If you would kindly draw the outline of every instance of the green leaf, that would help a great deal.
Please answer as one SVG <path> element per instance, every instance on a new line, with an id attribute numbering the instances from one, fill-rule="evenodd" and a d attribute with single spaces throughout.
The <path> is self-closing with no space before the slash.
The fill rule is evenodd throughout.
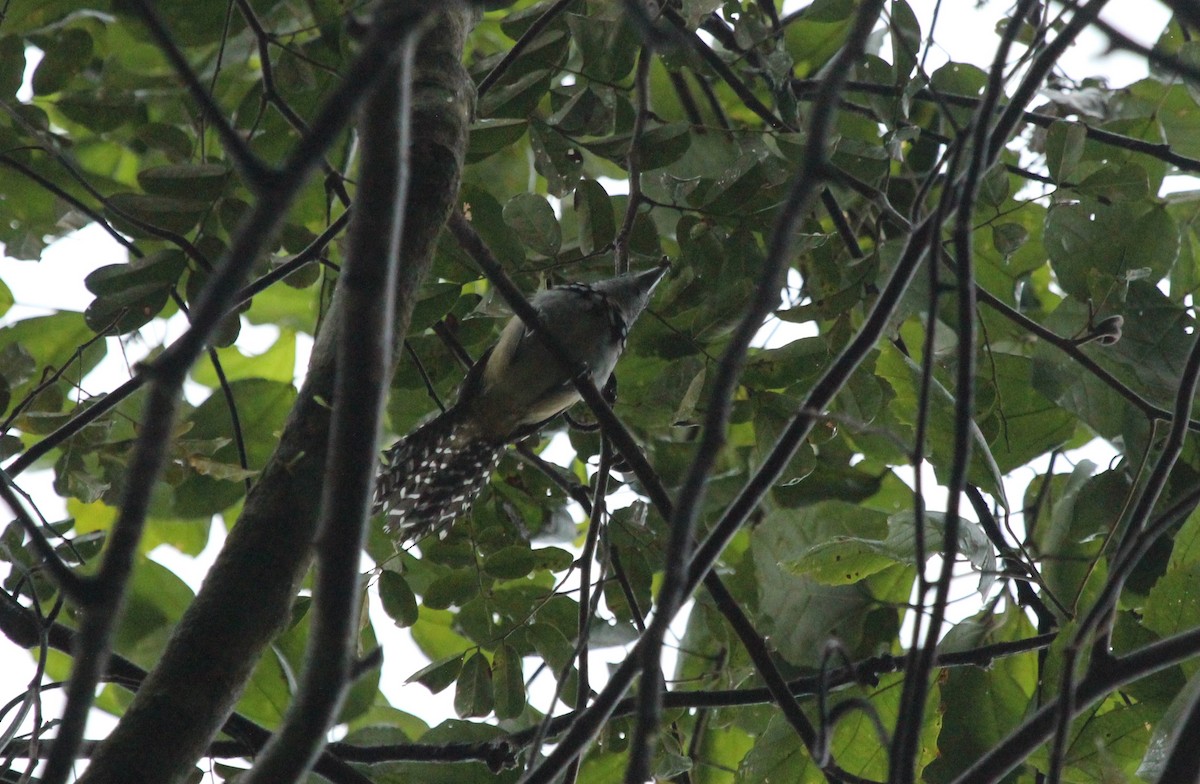
<path id="1" fill-rule="evenodd" d="M 229 170 L 224 166 L 216 164 L 181 164 L 153 167 L 138 172 L 138 182 L 148 194 L 187 199 L 214 200 L 223 193 L 230 176 Z"/>
<path id="2" fill-rule="evenodd" d="M 840 536 L 818 543 L 799 557 L 782 563 L 783 567 L 793 574 L 806 575 L 825 584 L 844 585 L 857 582 L 892 565 L 913 566 L 916 558 L 915 516 L 910 512 L 901 512 L 888 518 L 888 536 L 884 539 Z M 995 564 L 991 546 L 978 524 L 970 520 L 959 519 L 957 549 L 960 556 L 966 556 L 981 576 L 981 591 L 986 594 L 995 573 Z M 942 551 L 946 515 L 927 511 L 925 518 L 924 551 L 926 559 Z"/>
<path id="3" fill-rule="evenodd" d="M 126 126 L 140 124 L 144 119 L 145 108 L 130 94 L 123 91 L 115 91 L 108 93 L 98 93 L 90 91 L 74 91 L 60 95 L 54 106 L 68 119 L 100 135 L 111 133 Z M 83 152 L 120 154 L 119 149 L 101 144 L 96 144 Z M 164 208 L 146 203 L 144 207 L 149 210 L 156 211 Z M 81 158 L 88 159 L 94 165 L 96 157 L 81 154 Z M 108 204 L 112 205 L 112 198 L 123 197 L 127 194 L 119 194 L 109 198 Z"/>
<path id="4" fill-rule="evenodd" d="M 608 247 L 612 242 L 616 233 L 616 225 L 612 202 L 603 186 L 595 180 L 584 178 L 577 185 L 574 195 L 574 206 L 578 223 L 580 250 L 585 253 L 593 253 Z"/>
<path id="5" fill-rule="evenodd" d="M 1095 198 L 1103 202 L 1128 201 L 1144 200 L 1150 197 L 1150 182 L 1146 170 L 1138 164 L 1126 164 L 1119 166 L 1110 166 L 1102 168 L 1083 179 L 1074 189 L 1078 193 Z"/>
<path id="6" fill-rule="evenodd" d="M 578 180 L 582 171 L 583 157 L 578 148 L 550 126 L 534 121 L 530 127 L 530 142 L 536 171 L 546 179 L 549 193 L 560 198 L 566 195 Z"/>
<path id="7" fill-rule="evenodd" d="M 174 250 L 156 252 L 126 264 L 103 265 L 87 275 L 83 282 L 90 292 L 98 296 L 119 295 L 135 287 L 156 285 L 161 288 L 165 289 L 177 283 L 186 266 L 186 260 L 182 252 Z"/>
<path id="8" fill-rule="evenodd" d="M 442 610 L 455 605 L 461 606 L 479 593 L 478 577 L 472 569 L 460 569 L 451 571 L 440 577 L 430 584 L 423 595 L 425 605 L 433 609 Z"/>
<path id="9" fill-rule="evenodd" d="M 1074 726 L 1066 748 L 1065 765 L 1077 775 L 1079 781 L 1130 780 L 1139 766 L 1150 738 L 1151 720 L 1154 714 L 1148 705 L 1126 704 L 1118 700 L 1088 710 Z M 1034 769 L 1044 772 L 1049 769 L 1047 746 L 1043 746 L 1031 756 L 1029 761 Z"/>
<path id="10" fill-rule="evenodd" d="M 250 470 L 259 471 L 276 447 L 280 431 L 296 395 L 293 385 L 259 379 L 246 379 L 232 382 L 228 387 L 237 409 L 238 420 Z M 211 515 L 228 507 L 244 496 L 245 488 L 240 482 L 221 481 L 208 476 L 193 473 L 175 489 L 175 511 L 183 517 L 191 518 Z M 189 439 L 199 441 L 230 439 L 210 456 L 213 460 L 231 465 L 239 464 L 238 450 L 232 439 L 233 423 L 226 395 L 221 391 L 215 391 L 187 417 L 191 425 Z M 313 488 L 315 502 L 320 489 Z"/>
<path id="11" fill-rule="evenodd" d="M 467 651 L 475 647 L 473 643 L 451 629 L 454 618 L 453 614 L 447 611 L 432 610 L 427 607 L 420 607 L 418 620 L 411 628 L 413 640 L 427 657 L 434 661 L 438 661 L 456 656 L 460 657 Z"/>
<path id="12" fill-rule="evenodd" d="M 950 668 L 944 671 L 941 693 L 943 731 L 938 740 L 939 755 L 930 765 L 925 774 L 931 782 L 950 782 L 1007 736 L 1024 719 L 1038 679 L 1037 654 L 1032 652 L 1022 656 L 997 657 L 984 667 Z M 956 624 L 939 647 L 939 651 L 972 650 L 991 644 L 1001 644 L 1027 638 L 1034 633 L 1027 619 L 1017 610 L 1011 608 L 998 616 L 990 614 Z M 976 635 L 964 634 L 963 627 Z"/>
<path id="13" fill-rule="evenodd" d="M 854 10 L 853 0 L 818 0 L 805 8 L 800 17 L 784 28 L 787 51 L 795 58 L 797 75 L 803 78 L 813 76 L 838 50 L 844 41 Z"/>
<path id="14" fill-rule="evenodd" d="M 814 782 L 824 780 L 824 776 L 787 721 L 779 714 L 771 716 L 765 731 L 742 761 L 734 781 L 740 784 L 769 781 Z M 833 730 L 829 751 L 841 769 L 853 776 L 882 782 L 888 778 L 888 755 L 880 750 L 886 748 L 886 739 L 879 737 L 870 718 L 859 709 L 845 714 Z M 900 675 L 887 675 L 882 678 L 879 687 L 872 689 L 851 689 L 843 698 L 852 696 L 869 700 L 871 707 L 884 727 L 892 727 L 898 716 L 900 699 Z M 920 730 L 919 756 L 916 762 L 917 776 L 937 756 L 936 741 L 942 725 L 938 702 L 939 688 L 931 688 L 923 713 L 924 721 Z"/>
<path id="15" fill-rule="evenodd" d="M 845 585 L 855 583 L 897 562 L 893 554 L 885 550 L 881 541 L 845 537 L 819 544 L 800 558 L 780 564 L 793 575 L 807 575 L 820 582 L 832 585 Z"/>
<path id="16" fill-rule="evenodd" d="M 525 255 L 520 238 L 504 220 L 502 208 L 493 196 L 483 189 L 467 186 L 463 188 L 461 196 L 464 211 L 474 227 L 500 261 L 510 267 L 516 267 L 525 263 Z"/>
<path id="17" fill-rule="evenodd" d="M 406 683 L 420 683 L 428 688 L 430 692 L 436 694 L 455 682 L 463 668 L 464 653 L 459 653 L 431 663 L 407 678 Z"/>
<path id="18" fill-rule="evenodd" d="M 168 159 L 176 161 L 189 159 L 194 149 L 194 142 L 193 138 L 176 126 L 151 122 L 139 126 L 136 133 L 139 141 L 146 144 L 149 148 L 163 152 Z"/>
<path id="19" fill-rule="evenodd" d="M 16 352 L 29 360 L 34 368 L 68 369 L 82 379 L 106 356 L 106 344 L 102 341 L 92 341 L 94 334 L 80 313 L 62 312 L 53 315 L 28 318 L 0 329 L 0 354 L 6 358 L 6 373 L 25 364 L 25 360 L 18 359 Z M 12 390 L 15 397 L 19 399 L 27 392 L 25 385 L 34 379 L 30 376 Z"/>
<path id="20" fill-rule="evenodd" d="M 116 295 L 101 296 L 90 304 L 84 314 L 85 321 L 92 330 L 98 334 L 115 335 L 128 333 L 140 328 L 157 316 L 166 305 L 169 294 L 166 288 L 157 284 L 147 284 L 128 288 Z"/>
<path id="21" fill-rule="evenodd" d="M 893 413 L 907 424 L 915 424 L 919 398 L 921 370 L 912 359 L 903 355 L 891 345 L 884 345 L 876 362 L 876 371 L 891 387 L 897 397 L 891 408 Z M 953 461 L 953 434 L 955 410 L 953 395 L 934 377 L 929 386 L 929 417 L 930 427 L 927 438 L 930 460 L 940 479 L 945 481 Z M 988 444 L 976 422 L 972 420 L 968 425 L 972 444 L 972 456 L 969 480 L 991 494 L 1007 508 L 1002 476 Z"/>
<path id="22" fill-rule="evenodd" d="M 462 288 L 459 284 L 445 283 L 428 283 L 421 289 L 421 296 L 414 308 L 410 324 L 410 334 L 415 334 L 431 327 L 446 316 L 462 294 Z"/>
<path id="23" fill-rule="evenodd" d="M 569 568 L 575 561 L 575 557 L 572 553 L 557 547 L 545 547 L 532 550 L 533 562 L 533 569 L 541 571 L 562 572 Z"/>
<path id="24" fill-rule="evenodd" d="M 1187 742 L 1180 732 L 1188 718 L 1200 694 L 1200 675 L 1193 675 L 1187 682 L 1186 687 L 1177 694 L 1156 724 L 1146 745 L 1146 751 L 1136 772 L 1137 777 L 1147 781 L 1160 781 L 1163 770 L 1174 747 L 1180 742 Z"/>
<path id="25" fill-rule="evenodd" d="M 503 579 L 514 579 L 526 576 L 534 569 L 534 553 L 525 545 L 510 545 L 488 556 L 485 560 L 483 566 L 485 572 L 493 576 Z"/>
<path id="26" fill-rule="evenodd" d="M 32 84 L 35 95 L 46 96 L 61 91 L 84 70 L 93 55 L 93 38 L 86 30 L 76 27 L 64 28 L 49 44 L 41 44 L 44 54 L 33 75 Z"/>
<path id="27" fill-rule="evenodd" d="M 1191 316 L 1154 286 L 1136 280 L 1131 284 L 1118 312 L 1138 315 L 1125 321 L 1122 340 L 1108 347 L 1089 346 L 1084 348 L 1120 381 L 1152 402 L 1170 407 L 1172 391 L 1178 385 L 1178 375 L 1191 344 L 1190 331 Z M 1149 435 L 1149 429 L 1140 413 L 1132 414 L 1132 405 L 1090 373 L 1081 373 L 1073 364 L 1063 362 L 1057 349 L 1039 343 L 1035 348 L 1031 377 L 1036 390 L 1106 438 L 1124 438 L 1128 444 L 1141 444 Z M 1045 325 L 1063 335 L 1074 335 L 1087 327 L 1089 316 L 1086 305 L 1067 298 L 1046 320 Z"/>
<path id="28" fill-rule="evenodd" d="M 491 712 L 494 702 L 491 668 L 486 658 L 482 653 L 476 652 L 466 659 L 459 676 L 454 701 L 455 711 L 461 718 L 487 716 Z"/>
<path id="29" fill-rule="evenodd" d="M 1000 471 L 1006 473 L 1026 464 L 1038 456 L 1066 443 L 1074 434 L 1076 421 L 1069 413 L 1056 405 L 1036 390 L 1033 380 L 1033 362 L 1026 358 L 1010 354 L 994 353 L 989 367 L 981 369 L 982 373 L 977 382 L 977 396 L 993 395 L 995 404 L 977 416 L 980 428 L 986 435 L 990 449 Z"/>
<path id="30" fill-rule="evenodd" d="M 492 119 L 524 119 L 531 115 L 551 85 L 551 72 L 540 70 L 528 73 L 513 81 L 494 88 L 485 94 L 479 104 L 479 114 L 481 118 Z"/>
<path id="31" fill-rule="evenodd" d="M 828 346 L 822 338 L 800 338 L 781 348 L 759 350 L 748 359 L 743 382 L 760 389 L 781 389 L 817 377 L 828 361 Z"/>
<path id="32" fill-rule="evenodd" d="M 405 628 L 411 626 L 416 622 L 419 616 L 419 612 L 415 596 L 404 577 L 399 573 L 386 569 L 381 572 L 378 585 L 379 595 L 385 611 L 398 627 Z"/>
<path id="33" fill-rule="evenodd" d="M 412 742 L 421 738 L 429 729 L 427 723 L 413 715 L 389 706 L 377 704 L 361 715 L 349 722 L 349 731 L 346 741 L 357 743 L 356 734 L 360 732 L 366 733 L 381 728 L 398 731 L 398 742 Z"/>
<path id="34" fill-rule="evenodd" d="M 908 78 L 917 64 L 917 56 L 921 48 L 921 25 L 906 0 L 893 0 L 891 7 L 890 32 L 897 74 L 900 79 Z"/>
<path id="35" fill-rule="evenodd" d="M 278 726 L 284 715 L 292 696 L 290 686 L 295 680 L 296 673 L 285 669 L 283 657 L 276 651 L 272 651 L 259 660 L 236 708 L 238 713 L 265 726 Z"/>
<path id="36" fill-rule="evenodd" d="M 1051 176 L 1057 183 L 1063 184 L 1071 180 L 1082 157 L 1086 134 L 1086 127 L 1079 122 L 1061 121 L 1053 122 L 1046 133 L 1046 164 Z"/>
<path id="37" fill-rule="evenodd" d="M 977 96 L 982 94 L 987 84 L 987 74 L 981 69 L 974 65 L 958 62 L 949 62 L 936 70 L 930 77 L 930 86 L 936 92 L 942 92 L 962 96 Z M 970 121 L 973 110 L 966 108 L 948 109 L 946 113 L 949 117 L 941 122 L 946 131 L 953 127 L 950 118 L 961 127 L 965 127 Z"/>
<path id="38" fill-rule="evenodd" d="M 852 659 L 859 645 L 869 647 L 864 610 L 875 601 L 858 585 L 824 585 L 807 576 L 792 574 L 783 567 L 784 563 L 800 558 L 812 548 L 837 536 L 882 539 L 888 534 L 887 515 L 846 503 L 826 502 L 795 510 L 781 509 L 771 512 L 750 534 L 750 556 L 757 574 L 760 594 L 759 609 L 770 622 L 758 625 L 760 633 L 770 637 L 777 652 L 789 662 L 803 666 L 818 666 L 824 642 L 832 636 L 841 639 Z"/>
<path id="39" fill-rule="evenodd" d="M 1183 41 L 1177 53 L 1180 60 L 1190 65 L 1194 69 L 1200 68 L 1200 42 L 1192 41 Z M 1193 101 L 1200 105 L 1200 80 L 1193 76 L 1181 75 L 1185 85 Z"/>
<path id="40" fill-rule="evenodd" d="M 517 235 L 525 246 L 544 256 L 556 256 L 561 246 L 561 229 L 555 216 L 554 211 L 545 198 L 532 194 L 516 194 L 503 208 L 503 216 L 505 221 Z"/>
<path id="41" fill-rule="evenodd" d="M 526 696 L 522 660 L 516 650 L 507 643 L 503 643 L 496 648 L 492 664 L 492 681 L 494 686 L 495 712 L 498 719 L 511 719 L 520 716 L 526 706 Z"/>
<path id="42" fill-rule="evenodd" d="M 583 64 L 582 70 L 585 77 L 606 83 L 616 82 L 627 76 L 634 66 L 638 50 L 636 33 L 627 21 L 624 14 L 617 15 L 615 19 L 608 19 L 597 16 L 568 13 L 566 17 L 572 40 L 581 53 Z"/>
<path id="43" fill-rule="evenodd" d="M 1135 273 L 1157 280 L 1168 271 L 1178 255 L 1180 242 L 1178 227 L 1166 209 L 1157 205 L 1143 210 L 1137 204 L 1119 203 L 1109 205 L 1090 203 L 1056 204 L 1047 215 L 1044 239 L 1045 246 L 1062 288 L 1080 300 L 1092 299 L 1099 301 L 1119 295 Z"/>
<path id="44" fill-rule="evenodd" d="M 166 304 L 169 293 L 177 283 L 185 267 L 185 258 L 180 251 L 160 251 L 126 264 L 109 265 L 96 269 L 86 277 L 84 283 L 97 297 L 85 312 L 85 320 L 92 330 L 101 334 L 125 334 L 141 327 L 159 314 Z"/>
<path id="45" fill-rule="evenodd" d="M 695 766 L 693 761 L 684 751 L 681 747 L 677 736 L 669 733 L 663 733 L 659 739 L 659 748 L 655 755 L 652 775 L 655 780 L 670 780 L 675 779 L 692 770 Z"/>
<path id="46" fill-rule="evenodd" d="M 625 108 L 625 103 L 618 103 L 615 107 L 612 100 L 606 100 L 607 91 L 600 92 L 585 83 L 561 87 L 551 91 L 551 103 L 555 110 L 546 120 L 547 124 L 570 136 L 607 134 L 613 125 L 615 112 Z"/>
<path id="47" fill-rule="evenodd" d="M 23 82 L 26 64 L 24 43 L 19 36 L 13 35 L 0 36 L 0 95 L 11 101 L 15 100 L 16 94 Z"/>
<path id="48" fill-rule="evenodd" d="M 574 648 L 560 630 L 553 625 L 547 623 L 535 622 L 527 627 L 528 636 L 537 651 L 552 669 L 556 676 L 573 661 Z"/>
<path id="49" fill-rule="evenodd" d="M 290 330 L 281 330 L 279 338 L 264 352 L 254 355 L 248 355 L 235 346 L 217 349 L 217 356 L 226 381 L 231 381 L 257 378 L 292 385 L 296 370 L 296 334 Z M 206 359 L 194 365 L 190 374 L 193 381 L 215 389 L 220 383 L 213 363 Z"/>
<path id="50" fill-rule="evenodd" d="M 259 471 L 244 469 L 239 466 L 212 460 L 202 456 L 192 455 L 188 461 L 188 465 L 200 475 L 207 476 L 222 480 L 239 482 L 258 475 Z"/>
<path id="51" fill-rule="evenodd" d="M 1022 225 L 1015 223 L 1003 223 L 992 226 L 992 240 L 996 249 L 1006 256 L 1013 254 L 1028 240 L 1029 235 L 1027 230 Z"/>
<path id="52" fill-rule="evenodd" d="M 526 132 L 529 123 L 523 119 L 485 119 L 477 122 L 471 126 L 467 162 L 472 163 L 483 160 L 516 143 Z"/>
<path id="53" fill-rule="evenodd" d="M 643 171 L 651 171 L 665 167 L 681 159 L 691 146 L 692 138 L 690 126 L 684 122 L 650 128 L 643 133 L 638 142 L 639 163 Z M 608 137 L 602 141 L 590 141 L 583 145 L 589 151 L 622 167 L 626 167 L 632 136 L 628 135 Z"/>
<path id="54" fill-rule="evenodd" d="M 131 193 L 119 193 L 109 197 L 106 204 L 106 212 L 116 228 L 135 237 L 148 238 L 155 236 L 153 229 L 182 234 L 191 230 L 210 207 L 209 203 L 195 199 Z"/>

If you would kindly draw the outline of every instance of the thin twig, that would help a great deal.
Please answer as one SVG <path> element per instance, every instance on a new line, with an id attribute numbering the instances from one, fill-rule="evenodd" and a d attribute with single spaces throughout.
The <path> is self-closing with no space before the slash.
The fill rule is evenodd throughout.
<path id="1" fill-rule="evenodd" d="M 629 272 L 629 241 L 642 201 L 641 172 L 641 147 L 647 117 L 649 113 L 649 71 L 651 52 L 648 47 L 643 46 L 639 54 L 634 78 L 635 115 L 626 158 L 626 167 L 629 185 L 625 215 L 621 226 L 614 240 L 616 274 L 623 274 Z"/>
<path id="2" fill-rule="evenodd" d="M 745 106 L 775 130 L 784 131 L 794 130 L 759 100 L 750 89 L 695 32 L 687 30 L 686 21 L 672 6 L 664 5 L 662 9 L 662 15 L 677 32 L 677 36 L 690 48 L 734 91 Z"/>
<path id="3" fill-rule="evenodd" d="M 640 641 L 639 719 L 630 746 L 625 781 L 630 784 L 647 780 L 662 710 L 660 678 L 661 649 L 667 627 L 689 594 L 687 566 L 691 558 L 696 520 L 703 505 L 708 477 L 725 443 L 734 397 L 749 346 L 765 318 L 773 312 L 785 281 L 796 227 L 813 204 L 826 175 L 827 140 L 832 130 L 841 89 L 852 64 L 857 61 L 882 9 L 881 0 L 863 3 L 814 103 L 802 165 L 779 211 L 755 291 L 718 364 L 709 396 L 703 431 L 671 517 L 662 584 L 657 596 L 654 617 Z M 798 725 L 802 738 L 809 747 L 815 740 L 805 722 Z"/>
<path id="4" fill-rule="evenodd" d="M 612 449 L 607 439 L 602 436 L 598 468 L 595 478 L 596 485 L 592 496 L 593 500 L 586 539 L 579 559 L 580 569 L 579 577 L 580 587 L 578 621 L 578 640 L 576 648 L 577 680 L 576 709 L 586 708 L 591 695 L 589 668 L 589 636 L 593 612 L 590 592 L 592 587 L 592 567 L 606 510 L 605 505 L 607 487 L 612 460 Z M 581 759 L 576 757 L 566 771 L 563 780 L 565 784 L 573 784 L 577 780 Z"/>
<path id="5" fill-rule="evenodd" d="M 1085 122 L 1081 122 L 1087 138 L 1102 144 L 1147 155 L 1172 165 L 1186 172 L 1200 172 L 1200 159 L 1179 154 L 1167 143 L 1153 143 L 1094 127 Z M 912 100 L 942 102 L 952 106 L 976 108 L 981 98 L 922 89 L 912 94 Z M 1014 110 L 1005 122 L 1025 122 L 1042 128 L 1046 128 L 1063 119 L 1059 116 L 1025 110 Z M 894 97 L 900 97 L 901 91 L 894 86 L 852 81 L 847 84 L 847 91 Z M 819 82 L 811 80 L 797 80 L 792 83 L 799 99 L 803 99 Z M 1005 108 L 1015 106 L 1012 102 L 999 105 Z"/>
<path id="6" fill-rule="evenodd" d="M 527 47 L 571 4 L 574 0 L 558 0 L 538 17 L 521 36 L 504 56 L 480 82 L 476 89 L 477 100 L 481 100 L 486 94 L 518 59 Z"/>
<path id="7" fill-rule="evenodd" d="M 910 654 L 900 706 L 889 762 L 890 777 L 899 784 L 915 782 L 920 733 L 925 713 L 926 694 L 934 663 L 936 646 L 941 636 L 958 549 L 959 511 L 971 462 L 973 437 L 976 430 L 974 421 L 976 334 L 976 311 L 973 236 L 974 207 L 983 178 L 998 154 L 989 149 L 989 142 L 1006 128 L 1002 121 L 993 124 L 993 115 L 1003 94 L 1003 76 L 1008 54 L 1035 0 L 1020 0 L 1002 35 L 994 57 L 984 95 L 972 119 L 970 152 L 965 173 L 957 195 L 959 199 L 953 233 L 954 247 L 957 343 L 954 397 L 954 428 L 941 553 L 942 561 L 921 645 Z M 932 315 L 926 329 L 931 333 L 936 329 Z M 936 287 L 930 297 L 938 296 Z M 917 600 L 924 603 L 923 592 Z M 932 342 L 926 350 L 932 354 Z"/>
<path id="8" fill-rule="evenodd" d="M 239 134 L 226 120 L 223 112 L 202 84 L 174 40 L 157 11 L 147 0 L 134 0 L 134 4 L 159 47 L 187 88 L 192 98 L 201 106 L 205 118 L 216 131 L 226 152 L 249 186 L 261 194 L 270 183 L 274 175 L 251 151 Z"/>
<path id="9" fill-rule="evenodd" d="M 34 548 L 54 583 L 65 596 L 80 604 L 85 604 L 89 601 L 87 581 L 79 577 L 62 561 L 54 547 L 43 533 L 42 528 L 30 514 L 14 490 L 15 486 L 11 476 L 0 468 L 0 497 L 10 508 L 14 517 L 30 538 Z"/>

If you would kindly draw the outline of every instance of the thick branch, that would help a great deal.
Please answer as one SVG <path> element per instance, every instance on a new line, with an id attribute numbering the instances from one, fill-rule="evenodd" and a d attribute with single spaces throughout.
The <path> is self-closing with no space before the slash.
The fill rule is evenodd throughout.
<path id="1" fill-rule="evenodd" d="M 102 745 L 84 777 L 87 782 L 163 782 L 181 778 L 205 749 L 236 701 L 262 651 L 288 620 L 291 603 L 307 567 L 317 514 L 317 492 L 323 481 L 332 383 L 336 346 L 328 329 L 319 334 L 306 381 L 273 454 L 199 595 L 180 623 L 162 659 L 111 736 Z M 423 195 L 409 206 L 402 257 L 406 270 L 397 286 L 396 334 L 404 335 L 418 286 L 428 267 L 434 241 L 457 193 L 471 102 L 469 80 L 460 64 L 463 42 L 474 15 L 467 11 L 445 12 L 417 54 L 413 122 L 413 190 Z M 328 323 L 336 323 L 345 303 L 340 291 L 335 294 Z M 314 133 L 323 123 L 313 122 Z"/>
<path id="2" fill-rule="evenodd" d="M 370 515 L 373 481 L 377 463 L 377 441 L 390 374 L 396 278 L 409 178 L 408 143 L 413 51 L 420 32 L 420 24 L 406 33 L 400 67 L 388 72 L 365 105 L 360 126 L 362 169 L 360 192 L 341 281 L 345 304 L 336 328 L 338 346 L 326 486 L 322 498 L 317 544 L 317 574 L 313 597 L 313 615 L 303 675 L 280 730 L 262 752 L 245 781 L 254 784 L 299 780 L 312 766 L 352 682 L 358 630 L 358 606 L 362 596 L 359 567 Z"/>

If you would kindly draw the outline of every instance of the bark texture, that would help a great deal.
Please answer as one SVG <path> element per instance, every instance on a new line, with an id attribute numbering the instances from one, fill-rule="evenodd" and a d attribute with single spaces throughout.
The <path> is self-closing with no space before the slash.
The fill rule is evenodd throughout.
<path id="1" fill-rule="evenodd" d="M 264 649 L 285 626 L 297 589 L 309 565 L 320 499 L 326 453 L 336 342 L 329 328 L 318 335 L 305 383 L 288 420 L 276 452 L 265 467 L 204 586 L 180 622 L 159 664 L 154 668 L 116 729 L 99 747 L 81 781 L 91 784 L 118 782 L 128 784 L 174 782 L 186 777 L 234 708 Z M 395 331 L 398 342 L 406 333 L 418 289 L 429 268 L 436 239 L 457 195 L 473 101 L 473 86 L 461 63 L 464 41 L 474 21 L 470 10 L 444 11 L 420 45 L 414 77 L 412 176 L 399 275 Z M 344 306 L 335 292 L 330 316 Z M 335 317 L 323 321 L 331 326 L 341 321 Z"/>

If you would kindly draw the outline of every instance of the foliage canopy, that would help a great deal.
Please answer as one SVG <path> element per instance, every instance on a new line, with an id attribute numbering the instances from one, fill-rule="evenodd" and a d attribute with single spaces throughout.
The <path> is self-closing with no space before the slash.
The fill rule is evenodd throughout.
<path id="1" fill-rule="evenodd" d="M 902 0 L 819 0 L 786 13 L 770 2 L 517 2 L 483 14 L 465 4 L 384 3 L 380 12 L 329 1 L 239 0 L 229 4 L 12 0 L 0 22 L 0 240 L 10 258 L 38 260 L 54 240 L 92 224 L 128 250 L 128 261 L 96 268 L 83 282 L 95 298 L 85 311 L 30 315 L 0 278 L 0 487 L 15 517 L 3 532 L 0 630 L 44 664 L 44 681 L 71 681 L 46 780 L 66 780 L 98 680 L 94 708 L 122 717 L 82 780 L 183 780 L 203 755 L 213 781 L 238 777 L 247 760 L 292 754 L 296 770 L 341 782 L 574 780 L 983 782 L 1183 780 L 1200 765 L 1200 750 L 1174 740 L 1200 719 L 1195 661 L 1200 649 L 1200 458 L 1191 417 L 1200 364 L 1193 296 L 1200 283 L 1200 190 L 1180 190 L 1178 176 L 1200 172 L 1200 22 L 1186 2 L 1149 50 L 1099 22 L 1100 0 L 1051 9 L 1021 0 L 997 26 L 992 67 L 927 59 L 946 34 Z M 384 438 L 405 434 L 452 397 L 469 360 L 484 354 L 511 311 L 464 232 L 474 232 L 520 291 L 671 261 L 671 268 L 620 360 L 615 413 L 626 433 L 555 422 L 508 453 L 474 511 L 443 538 L 401 549 L 352 506 L 347 537 L 330 539 L 336 509 L 321 517 L 322 491 L 366 477 L 325 457 L 375 452 L 374 431 L 339 435 L 338 418 L 372 408 L 344 390 L 370 387 L 335 342 L 355 332 L 389 335 L 359 304 L 396 296 L 397 357 L 389 367 Z M 429 662 L 402 673 L 436 692 L 452 688 L 457 717 L 432 728 L 380 694 L 375 625 L 403 626 Z M 1065 47 L 1089 26 L 1150 63 L 1150 76 L 1122 87 L 1054 70 Z M 149 553 L 160 546 L 196 556 L 216 524 L 231 528 L 229 544 L 198 596 Z M 405 124 L 413 141 L 400 249 L 388 245 L 391 198 L 372 181 L 405 182 L 377 163 Z M 17 711 L 4 738 L 7 761 L 36 760 L 56 717 Z M 69 515 L 49 521 L 19 495 L 25 470 L 50 469 Z M 666 621 L 696 591 L 662 700 L 656 667 Z M 354 591 L 323 589 L 340 547 L 357 560 L 360 540 L 374 565 Z M 327 716 L 307 707 L 327 652 L 355 673 L 329 678 Z M 351 271 L 399 258 L 395 284 L 355 291 Z M 329 638 L 329 617 L 356 617 L 373 591 L 385 610 Z M 560 432 L 575 454 L 568 469 L 548 465 L 537 453 Z M 144 343 L 163 318 L 194 326 L 171 346 Z M 1066 455 L 1098 438 L 1118 454 L 1107 466 Z M 239 338 L 248 325 L 273 327 L 271 345 L 253 355 Z M 527 684 L 536 672 L 556 689 L 552 721 Z M 979 611 L 948 623 L 951 582 Z M 604 486 L 639 493 L 631 507 L 606 509 Z M 303 385 L 294 382 L 296 355 L 317 339 Z M 604 678 L 588 665 L 589 649 L 619 661 Z M 288 746 L 305 713 L 318 742 Z M 329 723 L 345 725 L 346 738 L 321 750 Z M 113 382 L 123 351 L 146 354 Z M 411 70 L 397 69 L 408 40 L 418 41 Z M 467 215 L 454 231 L 440 231 L 451 210 Z M 410 73 L 412 94 L 386 98 Z M 37 687 L 5 709 L 40 701 Z"/>

